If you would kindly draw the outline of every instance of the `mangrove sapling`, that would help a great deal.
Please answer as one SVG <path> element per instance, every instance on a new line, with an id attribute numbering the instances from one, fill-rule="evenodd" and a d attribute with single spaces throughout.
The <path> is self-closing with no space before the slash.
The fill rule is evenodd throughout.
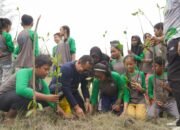
<path id="1" fill-rule="evenodd" d="M 161 14 L 161 10 L 164 9 L 164 6 L 161 7 L 157 2 L 157 5 L 156 5 L 158 9 L 159 17 L 160 23 L 162 21 Z"/>
<path id="2" fill-rule="evenodd" d="M 62 85 L 63 84 L 59 83 L 58 78 L 59 80 L 59 76 L 60 78 L 62 74 L 60 71 L 60 67 L 58 63 L 60 63 L 58 62 L 62 60 L 60 59 L 62 59 L 60 54 L 58 55 L 57 55 L 54 57 L 52 57 L 53 67 L 56 67 L 54 68 L 53 69 L 53 73 L 52 71 L 51 76 L 56 78 L 56 82 L 55 93 L 56 95 L 60 94 L 61 97 L 62 95 L 62 93 L 59 93 L 59 86 L 60 88 Z M 60 103 L 58 102 L 55 104 L 57 105 Z"/>
<path id="3" fill-rule="evenodd" d="M 143 27 L 141 21 L 139 14 L 139 11 L 137 11 L 131 14 L 134 16 L 136 16 L 139 22 L 142 33 L 144 35 Z"/>
<path id="4" fill-rule="evenodd" d="M 145 12 L 140 9 L 138 9 L 138 13 L 143 16 L 144 16 L 144 18 L 148 21 L 152 28 L 153 28 L 153 25 L 152 21 L 147 17 L 148 16 L 144 13 Z"/>
<path id="5" fill-rule="evenodd" d="M 28 104 L 28 112 L 26 113 L 26 117 L 33 115 L 35 116 L 38 109 L 39 110 L 43 110 L 42 104 L 38 103 L 37 104 L 35 93 L 35 53 L 34 55 L 35 51 L 35 46 L 37 38 L 37 30 L 40 18 L 41 18 L 41 15 L 40 15 L 37 20 L 34 33 L 33 48 L 33 54 L 32 58 L 33 66 L 33 91 L 34 95 L 33 96 L 33 100 L 29 102 L 31 103 Z"/>

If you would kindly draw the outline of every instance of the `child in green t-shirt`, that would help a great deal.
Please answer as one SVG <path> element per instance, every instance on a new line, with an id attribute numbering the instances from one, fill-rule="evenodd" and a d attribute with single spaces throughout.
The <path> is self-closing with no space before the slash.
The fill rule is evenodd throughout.
<path id="1" fill-rule="evenodd" d="M 14 46 L 11 35 L 10 36 L 9 32 L 11 29 L 11 25 L 12 25 L 11 21 L 7 18 L 0 18 L 0 83 L 6 81 L 8 77 L 12 74 L 12 53 L 14 50 Z"/>
<path id="2" fill-rule="evenodd" d="M 35 32 L 31 30 L 31 29 L 33 25 L 33 20 L 32 16 L 25 14 L 21 17 L 21 24 L 23 28 L 23 29 L 19 34 L 17 38 L 17 41 L 18 45 L 14 52 L 17 56 L 16 63 L 16 67 L 19 68 L 25 68 L 32 67 L 32 60 L 31 60 L 33 55 L 38 56 L 39 54 L 38 36 Z M 33 53 L 33 45 L 34 39 L 34 35 L 36 35 L 35 44 L 35 48 Z"/>
<path id="3" fill-rule="evenodd" d="M 126 114 L 133 117 L 137 119 L 141 119 L 142 120 L 146 119 L 146 108 L 144 94 L 146 91 L 145 78 L 144 73 L 140 71 L 135 69 L 136 65 L 136 63 L 135 59 L 133 55 L 127 55 L 124 59 L 124 64 L 127 72 L 125 73 L 127 74 L 122 75 L 123 80 L 125 80 L 126 86 L 124 92 L 124 110 L 123 114 Z"/>

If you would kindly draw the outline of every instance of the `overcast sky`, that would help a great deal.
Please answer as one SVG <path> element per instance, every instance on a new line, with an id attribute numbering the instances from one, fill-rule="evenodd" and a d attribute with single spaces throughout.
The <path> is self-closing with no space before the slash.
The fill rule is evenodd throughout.
<path id="1" fill-rule="evenodd" d="M 161 6 L 165 6 L 165 0 L 19 0 L 13 1 L 13 7 L 19 7 L 20 11 L 20 15 L 26 14 L 32 15 L 35 21 L 40 14 L 42 17 L 39 24 L 38 31 L 39 36 L 44 36 L 44 38 L 49 31 L 50 35 L 50 40 L 46 44 L 50 52 L 55 44 L 53 40 L 53 34 L 59 31 L 59 28 L 63 25 L 68 25 L 71 30 L 71 36 L 75 39 L 76 43 L 77 51 L 77 58 L 85 54 L 89 54 L 90 48 L 94 46 L 99 46 L 105 53 L 105 44 L 109 55 L 109 41 L 114 40 L 119 40 L 123 43 L 124 47 L 124 51 L 126 54 L 127 50 L 126 39 L 122 32 L 127 29 L 129 41 L 132 34 L 140 35 L 142 38 L 142 32 L 137 17 L 130 15 L 134 12 L 139 8 L 144 11 L 147 16 L 152 22 L 154 24 L 159 23 L 160 19 L 157 6 L 157 2 Z M 149 32 L 153 34 L 153 29 L 144 17 L 142 15 L 141 20 L 144 32 Z M 14 18 L 12 34 L 13 36 L 18 24 L 18 16 Z M 107 29 L 107 34 L 105 38 L 103 38 L 103 34 Z M 45 46 L 40 39 L 40 44 L 41 48 Z M 161 12 L 161 19 L 163 19 L 163 9 Z M 23 29 L 19 25 L 19 31 Z"/>

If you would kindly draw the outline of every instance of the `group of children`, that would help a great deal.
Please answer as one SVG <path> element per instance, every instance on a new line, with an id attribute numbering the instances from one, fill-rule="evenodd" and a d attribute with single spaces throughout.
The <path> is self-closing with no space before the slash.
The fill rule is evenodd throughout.
<path id="1" fill-rule="evenodd" d="M 111 56 L 104 54 L 99 47 L 92 47 L 89 55 L 83 55 L 79 60 L 75 60 L 76 49 L 75 40 L 70 35 L 70 30 L 68 26 L 63 26 L 60 28 L 60 32 L 54 34 L 54 41 L 58 44 L 53 49 L 52 57 L 62 57 L 58 61 L 58 66 L 54 66 L 52 71 L 56 70 L 60 67 L 59 77 L 53 76 L 48 88 L 48 86 L 44 79 L 49 73 L 52 63 L 50 56 L 42 54 L 40 54 L 38 43 L 38 34 L 31 30 L 33 24 L 33 18 L 29 15 L 24 14 L 21 19 L 21 24 L 24 29 L 19 34 L 17 38 L 17 47 L 14 47 L 13 41 L 9 33 L 11 26 L 10 20 L 6 18 L 0 18 L 0 74 L 1 78 L 0 95 L 0 110 L 5 111 L 7 117 L 15 117 L 18 110 L 27 110 L 28 103 L 32 100 L 33 96 L 36 96 L 37 102 L 41 103 L 44 107 L 49 106 L 53 108 L 57 107 L 56 112 L 62 116 L 67 117 L 73 114 L 79 117 L 85 116 L 85 113 L 92 113 L 96 111 L 105 112 L 112 112 L 118 115 L 130 116 L 134 118 L 144 120 L 150 117 L 154 118 L 160 116 L 162 112 L 166 111 L 174 117 L 178 119 L 179 115 L 175 99 L 173 98 L 171 88 L 168 83 L 166 70 L 167 62 L 165 54 L 166 54 L 166 47 L 161 38 L 163 35 L 163 23 L 159 23 L 154 26 L 155 36 L 153 37 L 148 32 L 144 36 L 144 45 L 141 41 L 140 37 L 135 35 L 131 37 L 131 50 L 128 50 L 128 55 L 123 57 L 123 46 L 120 42 L 115 40 L 110 42 L 111 46 Z M 33 54 L 36 58 L 35 63 L 35 78 L 36 89 L 34 94 L 32 87 L 32 82 L 33 64 L 32 60 Z M 92 91 L 87 85 L 92 82 Z M 79 86 L 81 86 L 82 94 L 79 93 Z M 12 56 L 16 58 L 12 64 Z M 58 88 L 58 93 L 55 94 L 56 88 Z M 54 105 L 59 101 L 59 105 Z M 35 40 L 35 46 L 33 46 L 34 41 Z M 91 80 L 87 78 L 91 76 Z M 35 35 L 37 39 L 34 40 Z"/>

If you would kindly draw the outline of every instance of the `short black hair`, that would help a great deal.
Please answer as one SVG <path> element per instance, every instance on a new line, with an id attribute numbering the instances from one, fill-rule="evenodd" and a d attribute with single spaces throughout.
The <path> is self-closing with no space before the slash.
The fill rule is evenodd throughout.
<path id="1" fill-rule="evenodd" d="M 165 66 L 165 61 L 162 57 L 158 56 L 156 57 L 155 58 L 155 63 L 161 66 Z"/>
<path id="2" fill-rule="evenodd" d="M 161 30 L 159 29 L 163 30 L 163 23 L 161 22 L 159 23 L 158 23 L 154 25 L 154 29 Z"/>
<path id="3" fill-rule="evenodd" d="M 49 55 L 41 54 L 35 58 L 35 64 L 36 68 L 38 68 L 44 65 L 47 65 L 52 66 L 52 61 L 50 56 Z"/>
<path id="4" fill-rule="evenodd" d="M 10 19 L 6 18 L 3 19 L 4 25 L 4 27 L 7 28 L 7 27 L 12 25 L 12 23 Z"/>
<path id="5" fill-rule="evenodd" d="M 63 28 L 64 31 L 65 29 L 68 37 L 70 36 L 70 30 L 69 26 L 65 25 L 61 27 Z"/>
<path id="6" fill-rule="evenodd" d="M 123 62 L 124 64 L 127 58 L 132 58 L 136 64 L 136 61 L 134 57 L 134 55 L 128 55 L 124 57 Z"/>
<path id="7" fill-rule="evenodd" d="M 58 32 L 59 33 L 55 33 L 54 36 L 58 36 L 61 37 L 60 33 Z"/>
<path id="8" fill-rule="evenodd" d="M 21 25 L 24 26 L 24 25 L 27 26 L 31 25 L 33 22 L 33 17 L 29 15 L 25 14 L 21 17 Z"/>
<path id="9" fill-rule="evenodd" d="M 86 64 L 87 63 L 93 66 L 94 65 L 94 61 L 92 57 L 89 55 L 82 55 L 84 56 L 80 57 L 79 62 L 82 64 Z"/>

